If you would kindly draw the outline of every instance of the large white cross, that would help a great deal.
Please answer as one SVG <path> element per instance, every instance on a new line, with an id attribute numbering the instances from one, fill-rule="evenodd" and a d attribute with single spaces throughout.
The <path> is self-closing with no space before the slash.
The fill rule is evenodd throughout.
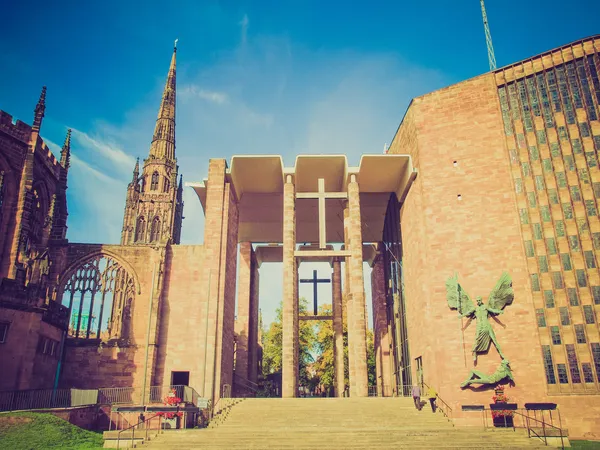
<path id="1" fill-rule="evenodd" d="M 343 192 L 333 192 L 325 193 L 325 182 L 324 178 L 318 178 L 318 192 L 296 193 L 296 199 L 318 199 L 319 221 L 319 248 L 324 249 L 326 248 L 326 226 L 325 203 L 326 199 L 347 199 L 347 193 Z"/>

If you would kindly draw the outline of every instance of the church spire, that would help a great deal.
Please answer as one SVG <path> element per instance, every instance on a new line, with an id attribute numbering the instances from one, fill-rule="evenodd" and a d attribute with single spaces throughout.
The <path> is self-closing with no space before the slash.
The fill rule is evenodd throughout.
<path id="1" fill-rule="evenodd" d="M 133 172 L 133 176 L 132 183 L 135 184 L 138 182 L 139 176 L 139 156 L 136 160 L 136 163 Z"/>
<path id="2" fill-rule="evenodd" d="M 175 41 L 175 46 L 173 52 L 167 79 L 162 98 L 161 104 L 159 110 L 152 142 L 150 150 L 150 158 L 162 158 L 170 160 L 175 160 L 175 121 L 176 99 L 176 45 L 177 41 Z"/>
<path id="3" fill-rule="evenodd" d="M 61 160 L 60 162 L 62 166 L 66 169 L 68 169 L 70 165 L 71 137 L 71 134 L 72 130 L 68 128 L 67 133 L 61 152 Z"/>
<path id="4" fill-rule="evenodd" d="M 32 128 L 38 131 L 40 130 L 45 111 L 46 87 L 47 86 L 43 86 L 38 102 L 34 111 L 34 120 Z"/>

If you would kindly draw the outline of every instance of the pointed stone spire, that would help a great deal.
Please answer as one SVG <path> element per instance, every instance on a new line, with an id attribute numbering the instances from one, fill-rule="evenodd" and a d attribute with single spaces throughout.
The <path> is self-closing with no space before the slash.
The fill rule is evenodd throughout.
<path id="1" fill-rule="evenodd" d="M 175 45 L 168 74 L 159 110 L 152 142 L 150 150 L 150 158 L 163 158 L 169 160 L 175 160 L 175 121 L 176 99 L 176 53 L 177 49 Z"/>
<path id="2" fill-rule="evenodd" d="M 60 162 L 62 166 L 67 170 L 70 166 L 70 162 L 71 140 L 71 134 L 72 130 L 68 129 L 62 149 L 61 154 L 61 160 Z"/>
<path id="3" fill-rule="evenodd" d="M 32 128 L 35 130 L 39 131 L 41 127 L 45 111 L 46 87 L 47 86 L 43 86 L 38 102 L 34 111 L 34 120 Z"/>
<path id="4" fill-rule="evenodd" d="M 136 184 L 139 178 L 139 157 L 138 157 L 133 171 L 133 175 L 132 184 Z"/>
<path id="5" fill-rule="evenodd" d="M 177 192 L 177 199 L 180 203 L 182 200 L 183 188 L 182 175 L 180 175 L 180 177 Z"/>

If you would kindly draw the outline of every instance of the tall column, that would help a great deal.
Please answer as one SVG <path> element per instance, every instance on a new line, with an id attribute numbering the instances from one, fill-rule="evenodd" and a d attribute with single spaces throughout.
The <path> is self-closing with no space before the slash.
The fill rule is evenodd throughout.
<path id="1" fill-rule="evenodd" d="M 287 175 L 284 187 L 283 228 L 283 303 L 282 338 L 282 397 L 295 397 L 297 393 L 298 365 L 298 312 L 297 289 L 297 273 L 296 260 L 294 254 L 296 243 L 295 189 L 291 175 Z"/>
<path id="2" fill-rule="evenodd" d="M 365 301 L 363 271 L 362 238 L 361 213 L 360 205 L 359 188 L 355 175 L 353 174 L 348 185 L 348 196 L 349 212 L 348 231 L 350 242 L 349 275 L 350 279 L 351 306 L 352 316 L 348 323 L 349 353 L 350 360 L 354 359 L 354 367 L 356 382 L 351 384 L 351 396 L 362 397 L 368 397 L 368 380 L 366 356 L 367 352 L 366 339 Z"/>
<path id="3" fill-rule="evenodd" d="M 249 355 L 248 362 L 249 366 L 248 373 L 248 379 L 254 383 L 258 383 L 258 373 L 259 365 L 258 358 L 259 338 L 260 334 L 258 329 L 259 327 L 259 278 L 258 265 L 254 251 L 252 251 L 251 282 L 250 298 L 249 345 Z"/>
<path id="4" fill-rule="evenodd" d="M 345 300 L 343 306 L 346 316 L 345 318 L 346 322 L 348 337 L 348 362 L 349 388 L 350 392 L 355 392 L 356 379 L 355 372 L 355 358 L 351 357 L 350 346 L 350 330 L 353 319 L 352 296 L 350 286 L 350 257 L 346 257 L 344 266 L 344 288 Z M 350 251 L 349 221 L 349 207 L 347 201 L 343 211 L 344 217 L 344 231 L 345 249 Z"/>
<path id="5" fill-rule="evenodd" d="M 374 347 L 376 366 L 377 388 L 378 396 L 391 396 L 392 381 L 390 375 L 390 346 L 387 321 L 385 280 L 384 261 L 380 253 L 377 254 L 372 266 L 371 281 L 373 320 Z M 379 252 L 384 251 L 381 244 L 379 244 Z"/>
<path id="6" fill-rule="evenodd" d="M 238 281 L 238 294 L 237 325 L 236 330 L 237 334 L 236 359 L 235 373 L 245 379 L 249 379 L 249 361 L 251 317 L 251 295 L 252 259 L 252 246 L 250 242 L 241 242 L 239 245 L 239 258 Z"/>
<path id="7" fill-rule="evenodd" d="M 332 304 L 334 343 L 334 388 L 336 397 L 342 397 L 344 389 L 344 356 L 342 304 L 341 279 L 341 264 L 339 259 L 335 258 L 332 263 L 333 268 L 332 285 Z"/>

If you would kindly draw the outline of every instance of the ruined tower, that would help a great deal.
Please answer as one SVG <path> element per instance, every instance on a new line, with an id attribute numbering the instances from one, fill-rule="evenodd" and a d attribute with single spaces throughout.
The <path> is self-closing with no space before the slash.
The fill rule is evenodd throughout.
<path id="1" fill-rule="evenodd" d="M 176 46 L 173 52 L 167 79 L 160 106 L 148 158 L 144 160 L 141 174 L 138 160 L 134 168 L 132 181 L 128 184 L 121 241 L 121 245 L 140 244 L 156 244 L 169 242 L 179 245 L 181 232 L 183 207 L 182 194 L 182 180 L 178 178 L 178 168 L 175 153 L 176 70 Z"/>

